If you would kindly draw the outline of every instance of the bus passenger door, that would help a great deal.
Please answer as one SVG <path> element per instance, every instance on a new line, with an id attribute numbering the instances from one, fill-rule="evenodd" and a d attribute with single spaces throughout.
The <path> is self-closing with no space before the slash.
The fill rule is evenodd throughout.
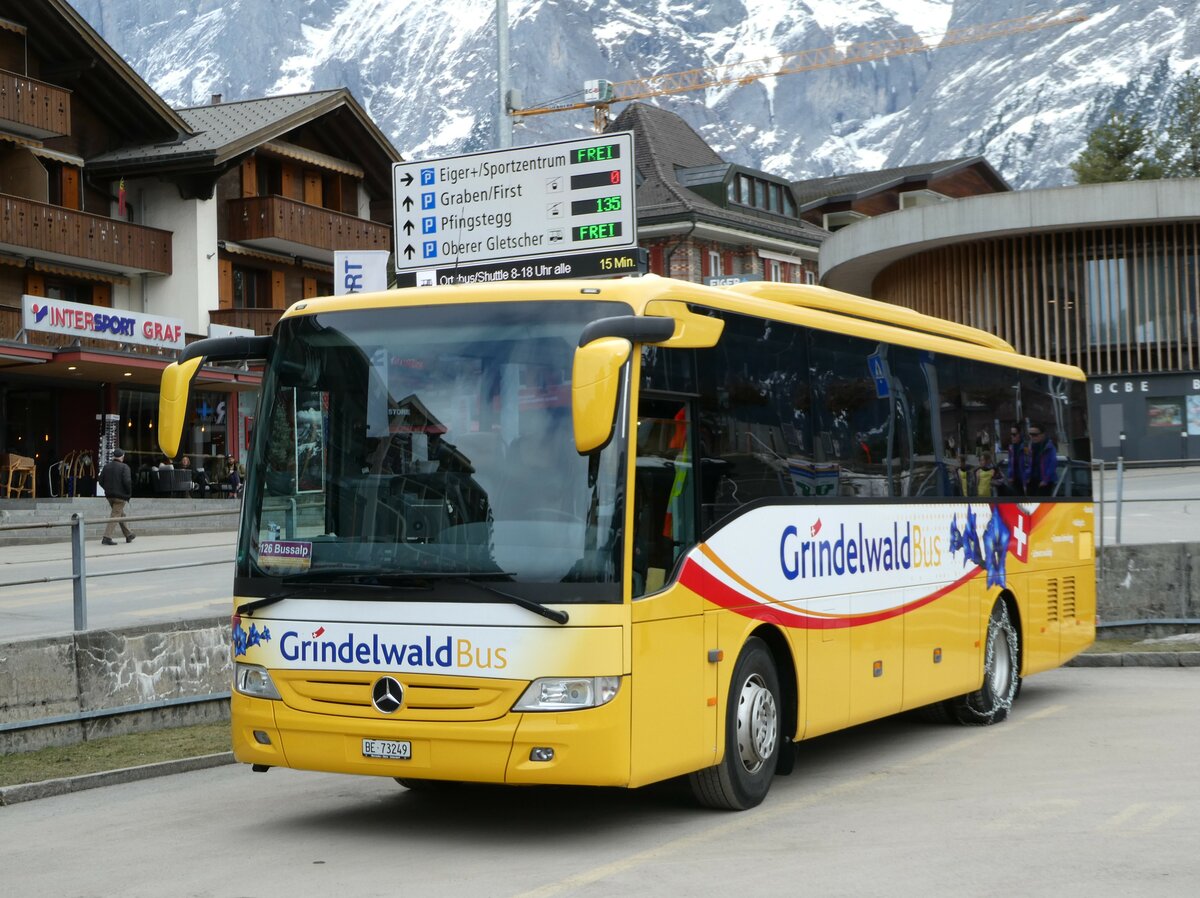
<path id="1" fill-rule="evenodd" d="M 652 782 L 714 764 L 716 707 L 707 702 L 715 693 L 716 665 L 708 660 L 709 636 L 715 633 L 715 621 L 708 621 L 702 598 L 672 581 L 677 561 L 697 540 L 696 476 L 693 465 L 691 405 L 686 400 L 643 396 L 639 406 L 633 498 L 632 606 L 633 683 L 631 786 Z"/>
<path id="2" fill-rule="evenodd" d="M 804 720 L 802 728 L 805 738 L 837 730 L 846 726 L 849 718 L 850 702 L 849 662 L 850 658 L 850 629 L 844 626 L 815 627 L 808 630 L 806 689 L 800 703 Z M 844 607 L 835 598 L 810 602 L 809 609 L 819 618 L 826 614 L 833 624 L 839 616 L 839 609 Z"/>
<path id="3" fill-rule="evenodd" d="M 850 627 L 850 723 L 855 724 L 897 713 L 901 707 L 904 672 L 904 616 L 896 616 L 871 623 Z M 858 596 L 851 598 L 851 610 L 858 616 L 875 609 Z"/>
<path id="4" fill-rule="evenodd" d="M 904 677 L 904 708 L 918 707 L 978 689 L 980 662 L 979 636 L 981 603 L 986 600 L 986 583 L 982 575 L 933 601 L 904 615 L 905 672 Z M 918 599 L 925 589 L 914 590 L 909 600 Z"/>

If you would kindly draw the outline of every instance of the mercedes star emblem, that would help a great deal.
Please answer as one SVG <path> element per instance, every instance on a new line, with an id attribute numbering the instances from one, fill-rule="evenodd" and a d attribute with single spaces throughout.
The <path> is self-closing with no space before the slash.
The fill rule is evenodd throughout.
<path id="1" fill-rule="evenodd" d="M 389 676 L 385 676 L 376 681 L 372 689 L 372 701 L 375 707 L 383 714 L 393 714 L 401 705 L 403 697 L 403 686 L 395 679 Z"/>

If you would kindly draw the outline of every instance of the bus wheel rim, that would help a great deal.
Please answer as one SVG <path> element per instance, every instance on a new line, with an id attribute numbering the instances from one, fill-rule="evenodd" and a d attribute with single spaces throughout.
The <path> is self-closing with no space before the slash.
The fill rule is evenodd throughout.
<path id="1" fill-rule="evenodd" d="M 743 766 L 748 773 L 757 773 L 771 756 L 774 751 L 778 735 L 778 710 L 774 696 L 758 674 L 754 674 L 745 681 L 738 697 L 737 724 L 737 736 L 739 755 Z"/>
<path id="2" fill-rule="evenodd" d="M 1006 698 L 1011 687 L 1012 665 L 1012 659 L 1007 634 L 1002 630 L 997 630 L 993 648 L 992 665 L 990 685 L 994 696 L 1002 700 Z"/>

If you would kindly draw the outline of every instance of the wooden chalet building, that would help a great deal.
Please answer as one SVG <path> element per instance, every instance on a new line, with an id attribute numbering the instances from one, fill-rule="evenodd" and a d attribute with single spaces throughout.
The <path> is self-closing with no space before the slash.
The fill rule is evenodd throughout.
<path id="1" fill-rule="evenodd" d="M 171 109 L 65 0 L 0 0 L 0 501 L 65 493 L 72 465 L 85 457 L 94 470 L 114 441 L 125 448 L 137 476 L 159 461 L 155 433 L 160 372 L 186 343 L 207 334 L 211 326 L 232 326 L 266 333 L 288 304 L 306 296 L 332 292 L 334 250 L 391 249 L 391 166 L 401 157 L 347 90 L 335 90 L 178 109 Z M 210 367 L 203 372 L 183 446 L 197 468 L 245 450 L 251 402 L 239 402 L 239 393 L 256 390 L 260 377 L 252 371 Z M 149 478 L 142 476 L 134 488 L 148 495 Z M 22 473 L 14 490 L 9 473 L 19 466 Z"/>

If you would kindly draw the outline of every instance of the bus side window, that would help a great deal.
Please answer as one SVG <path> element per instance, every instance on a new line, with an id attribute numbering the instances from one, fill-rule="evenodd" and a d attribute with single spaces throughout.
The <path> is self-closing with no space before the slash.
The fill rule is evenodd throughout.
<path id="1" fill-rule="evenodd" d="M 639 406 L 634 505 L 633 563 L 635 596 L 653 593 L 662 587 L 678 559 L 696 541 L 696 478 L 688 404 L 678 400 L 643 397 Z"/>
<path id="2" fill-rule="evenodd" d="M 705 531 L 742 506 L 760 499 L 773 499 L 816 494 L 816 485 L 813 479 L 811 425 L 811 391 L 807 376 L 807 347 L 803 329 L 780 322 L 768 322 L 724 312 L 726 324 L 719 346 L 696 353 L 700 399 L 701 477 L 701 526 Z"/>

